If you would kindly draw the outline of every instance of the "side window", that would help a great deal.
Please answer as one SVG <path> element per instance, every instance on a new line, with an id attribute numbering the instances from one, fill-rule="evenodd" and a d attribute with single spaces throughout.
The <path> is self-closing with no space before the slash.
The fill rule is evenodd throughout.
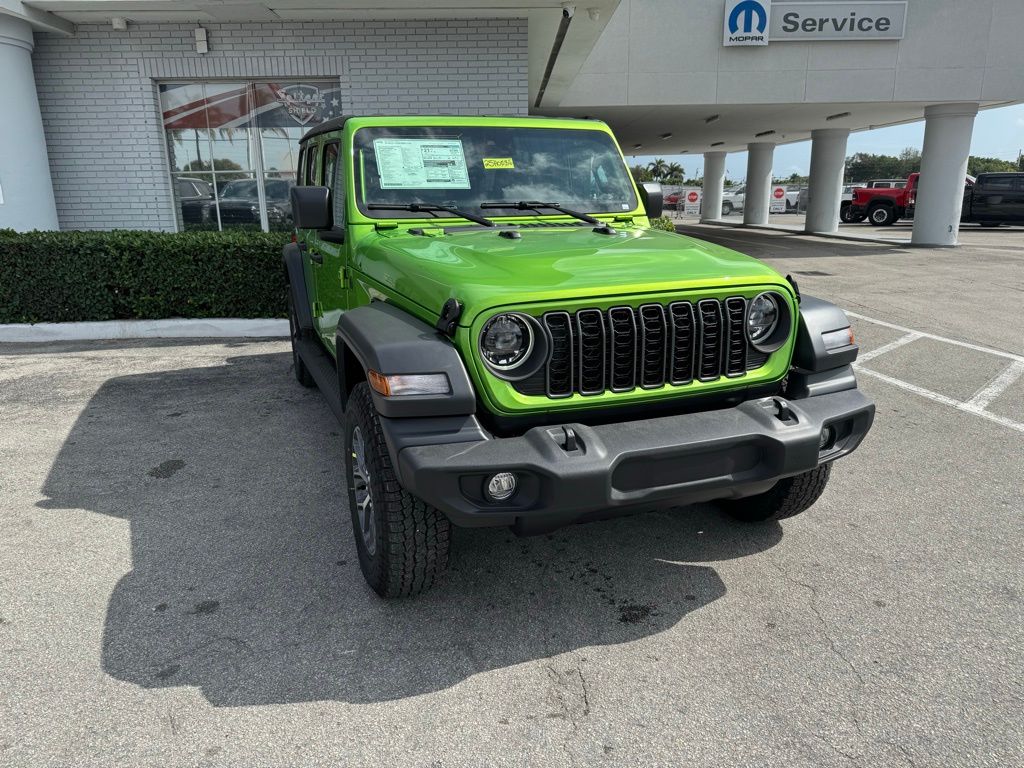
<path id="1" fill-rule="evenodd" d="M 1010 176 L 992 176 L 984 179 L 983 186 L 986 191 L 1011 191 L 1014 187 L 1014 177 Z"/>
<path id="2" fill-rule="evenodd" d="M 333 218 L 336 226 L 344 225 L 344 181 L 339 179 L 339 143 L 335 141 L 325 144 L 322 155 L 322 184 L 332 190 Z"/>
<path id="3" fill-rule="evenodd" d="M 318 146 L 314 144 L 308 144 L 306 148 L 304 171 L 304 185 L 313 186 L 317 184 L 316 177 L 316 163 Z"/>
<path id="4" fill-rule="evenodd" d="M 306 149 L 304 145 L 300 147 L 296 169 L 296 185 L 305 185 L 305 159 Z"/>

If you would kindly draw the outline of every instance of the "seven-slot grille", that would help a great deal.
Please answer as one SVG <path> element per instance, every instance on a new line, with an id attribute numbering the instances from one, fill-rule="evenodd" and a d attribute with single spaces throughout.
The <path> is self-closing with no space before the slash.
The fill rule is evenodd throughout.
<path id="1" fill-rule="evenodd" d="M 515 384 L 519 392 L 558 398 L 574 394 L 593 395 L 607 391 L 620 392 L 641 388 L 657 388 L 666 384 L 685 385 L 695 380 L 712 381 L 724 376 L 735 377 L 764 364 L 768 356 L 749 348 L 744 329 L 747 301 L 740 296 L 723 300 L 706 299 L 693 302 L 679 301 L 668 304 L 650 303 L 635 307 L 619 306 L 607 310 L 585 309 L 572 313 L 560 311 L 546 313 L 540 318 L 551 340 L 547 363 L 538 374 Z"/>

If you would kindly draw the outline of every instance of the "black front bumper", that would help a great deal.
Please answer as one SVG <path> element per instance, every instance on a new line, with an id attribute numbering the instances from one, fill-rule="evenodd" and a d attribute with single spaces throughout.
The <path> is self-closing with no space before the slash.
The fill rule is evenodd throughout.
<path id="1" fill-rule="evenodd" d="M 564 425 L 537 427 L 515 438 L 473 439 L 461 434 L 462 441 L 400 446 L 389 438 L 401 482 L 414 494 L 445 512 L 454 524 L 465 526 L 565 524 L 599 511 L 694 503 L 722 498 L 737 498 L 764 492 L 782 478 L 802 473 L 854 451 L 868 431 L 874 417 L 874 405 L 855 388 L 796 400 L 772 397 L 748 401 L 732 408 L 591 427 L 576 423 L 565 424 L 577 437 L 576 450 L 567 450 Z M 515 472 L 519 488 L 508 502 L 488 501 L 484 488 L 490 476 L 499 471 Z M 836 436 L 825 450 L 819 448 L 822 431 L 828 425 Z"/>

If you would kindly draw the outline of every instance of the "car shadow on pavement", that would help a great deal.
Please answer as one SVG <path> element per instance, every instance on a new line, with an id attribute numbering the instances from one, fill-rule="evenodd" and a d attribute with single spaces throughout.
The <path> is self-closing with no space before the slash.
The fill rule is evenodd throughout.
<path id="1" fill-rule="evenodd" d="M 416 599 L 385 602 L 368 590 L 358 570 L 350 523 L 342 507 L 341 431 L 317 391 L 300 388 L 291 375 L 289 354 L 234 356 L 225 364 L 112 378 L 103 385 L 80 414 L 45 482 L 43 508 L 91 510 L 129 522 L 132 570 L 122 577 L 110 597 L 104 622 L 101 664 L 107 675 L 145 687 L 197 686 L 211 703 L 224 706 L 332 700 L 362 703 L 397 699 L 444 689 L 480 673 L 593 646 L 626 643 L 667 630 L 726 593 L 712 562 L 747 556 L 772 547 L 782 538 L 778 524 L 750 527 L 732 524 L 707 507 L 672 510 L 571 527 L 546 536 L 519 540 L 503 529 L 456 531 L 449 575 L 430 592 Z"/>

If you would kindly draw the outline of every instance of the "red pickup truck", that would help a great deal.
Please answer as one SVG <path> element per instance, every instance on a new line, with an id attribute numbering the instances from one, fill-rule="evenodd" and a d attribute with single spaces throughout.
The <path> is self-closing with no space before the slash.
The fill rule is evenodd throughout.
<path id="1" fill-rule="evenodd" d="M 861 221 L 865 218 L 874 226 L 888 226 L 903 218 L 912 219 L 914 215 L 917 183 L 920 173 L 910 174 L 905 185 L 901 188 L 854 188 L 848 215 L 850 221 Z M 970 198 L 970 193 L 976 180 L 969 175 L 965 180 L 966 187 L 965 202 Z M 965 215 L 962 220 L 967 221 L 974 220 L 971 216 Z"/>
<path id="2" fill-rule="evenodd" d="M 853 189 L 853 197 L 850 204 L 849 216 L 852 221 L 859 221 L 865 218 L 874 226 L 889 226 L 901 218 L 912 218 L 917 182 L 919 173 L 911 173 L 906 184 L 903 188 L 868 188 L 858 187 Z"/>

